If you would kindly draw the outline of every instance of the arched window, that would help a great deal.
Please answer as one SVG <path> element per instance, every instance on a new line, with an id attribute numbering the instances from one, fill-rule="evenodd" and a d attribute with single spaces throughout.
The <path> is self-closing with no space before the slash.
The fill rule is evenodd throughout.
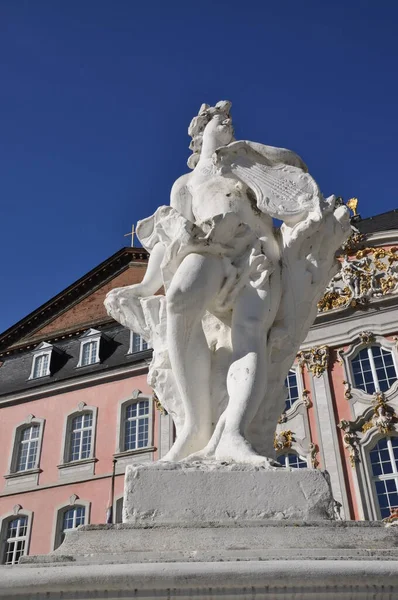
<path id="1" fill-rule="evenodd" d="M 94 475 L 96 459 L 95 452 L 96 425 L 98 409 L 93 406 L 87 406 L 82 400 L 76 410 L 67 416 L 62 447 L 61 463 L 58 466 L 60 478 L 80 477 L 80 478 Z"/>
<path id="2" fill-rule="evenodd" d="M 4 476 L 6 480 L 6 486 L 12 486 L 14 490 L 30 487 L 38 484 L 38 479 L 40 471 L 39 467 L 45 420 L 40 418 L 36 418 L 32 415 L 29 415 L 26 420 L 15 427 L 14 436 L 8 471 Z"/>
<path id="3" fill-rule="evenodd" d="M 285 408 L 285 412 L 292 406 L 295 401 L 299 399 L 299 392 L 298 388 L 297 375 L 294 370 L 290 370 L 287 377 L 285 381 L 285 385 L 287 389 L 288 394 L 286 399 Z"/>
<path id="4" fill-rule="evenodd" d="M 282 454 L 277 457 L 278 462 L 284 467 L 299 468 L 307 468 L 308 466 L 306 460 L 295 453 L 285 453 L 287 454 Z"/>
<path id="5" fill-rule="evenodd" d="M 397 379 L 396 369 L 393 357 L 392 352 L 377 345 L 364 348 L 351 360 L 351 365 L 354 382 L 354 387 L 358 388 L 370 394 L 380 391 L 384 392 L 388 390 Z"/>
<path id="6" fill-rule="evenodd" d="M 59 506 L 56 512 L 54 548 L 55 550 L 64 541 L 66 533 L 77 528 L 78 526 L 88 524 L 89 522 L 90 503 L 82 500 L 80 500 L 75 494 L 71 496 L 69 504 Z"/>
<path id="7" fill-rule="evenodd" d="M 27 534 L 28 521 L 28 517 L 21 515 L 22 516 L 17 516 L 13 519 L 8 521 L 6 529 L 6 534 L 4 556 L 3 564 L 10 565 L 16 564 L 19 562 L 19 558 L 25 554 L 25 550 Z"/>
<path id="8" fill-rule="evenodd" d="M 69 446 L 69 462 L 90 458 L 92 449 L 93 431 L 93 415 L 91 411 L 89 412 L 85 412 L 76 416 L 71 419 Z"/>
<path id="9" fill-rule="evenodd" d="M 30 533 L 33 514 L 31 511 L 22 509 L 21 505 L 16 504 L 12 513 L 5 515 L 1 521 L 0 532 L 1 539 L 0 550 L 0 564 L 11 565 L 18 564 L 20 557 L 28 553 Z"/>
<path id="10" fill-rule="evenodd" d="M 18 451 L 15 471 L 18 472 L 29 470 L 37 467 L 37 462 L 40 431 L 40 424 L 34 423 L 20 430 L 19 435 Z"/>
<path id="11" fill-rule="evenodd" d="M 125 414 L 124 425 L 124 444 L 123 451 L 134 450 L 147 447 L 149 444 L 149 417 L 150 405 L 148 399 L 142 399 L 135 402 L 128 404 L 124 407 Z"/>
<path id="12" fill-rule="evenodd" d="M 398 436 L 393 437 L 385 437 L 379 440 L 369 454 L 372 472 L 372 478 L 381 518 L 389 517 L 392 508 L 398 508 Z"/>

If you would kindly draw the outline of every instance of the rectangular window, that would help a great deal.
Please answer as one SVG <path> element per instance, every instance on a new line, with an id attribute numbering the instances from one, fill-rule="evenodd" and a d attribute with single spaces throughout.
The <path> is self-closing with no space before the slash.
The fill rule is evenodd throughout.
<path id="1" fill-rule="evenodd" d="M 299 399 L 299 394 L 297 381 L 297 377 L 295 371 L 290 370 L 287 377 L 285 381 L 285 385 L 288 391 L 288 395 L 285 404 L 285 411 L 289 409 L 293 405 L 295 401 Z"/>
<path id="2" fill-rule="evenodd" d="M 148 344 L 144 339 L 143 337 L 136 333 L 132 332 L 131 342 L 130 345 L 131 345 L 130 352 L 133 353 L 140 352 L 145 350 L 148 349 Z"/>
<path id="3" fill-rule="evenodd" d="M 147 447 L 149 442 L 149 400 L 143 400 L 126 406 L 125 419 L 124 451 L 133 450 Z"/>
<path id="4" fill-rule="evenodd" d="M 392 509 L 398 509 L 398 436 L 382 438 L 369 453 L 374 484 L 381 517 L 384 518 L 390 516 Z"/>
<path id="5" fill-rule="evenodd" d="M 18 563 L 21 556 L 25 554 L 27 531 L 28 517 L 22 516 L 9 521 L 7 528 L 6 537 L 5 550 L 3 564 L 9 565 L 13 565 Z"/>
<path id="6" fill-rule="evenodd" d="M 34 362 L 33 373 L 32 378 L 37 378 L 45 376 L 49 374 L 49 361 L 50 355 L 47 353 L 34 357 Z"/>
<path id="7" fill-rule="evenodd" d="M 85 366 L 93 364 L 98 362 L 98 340 L 94 340 L 92 341 L 86 342 L 82 344 L 81 366 Z"/>
<path id="8" fill-rule="evenodd" d="M 32 425 L 23 429 L 20 434 L 16 471 L 25 471 L 36 467 L 36 462 L 38 449 L 40 426 L 38 425 Z"/>
<path id="9" fill-rule="evenodd" d="M 91 450 L 93 417 L 91 412 L 76 416 L 72 419 L 71 428 L 69 461 L 75 461 L 90 458 Z"/>

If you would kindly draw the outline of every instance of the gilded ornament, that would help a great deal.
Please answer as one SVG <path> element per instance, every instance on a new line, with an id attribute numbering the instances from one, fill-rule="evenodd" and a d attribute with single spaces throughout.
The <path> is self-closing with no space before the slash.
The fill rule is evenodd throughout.
<path id="1" fill-rule="evenodd" d="M 326 344 L 322 346 L 316 347 L 306 351 L 301 351 L 297 354 L 298 362 L 302 369 L 307 368 L 307 370 L 317 377 L 320 377 L 324 372 L 327 369 L 329 357 L 329 348 Z"/>
<path id="2" fill-rule="evenodd" d="M 350 400 L 352 398 L 351 389 L 351 384 L 347 381 L 343 380 L 343 384 L 345 389 L 344 392 L 344 396 L 346 400 Z"/>
<path id="3" fill-rule="evenodd" d="M 278 424 L 282 424 L 286 422 L 287 422 L 287 416 L 285 412 L 283 413 L 282 413 L 278 419 Z"/>
<path id="4" fill-rule="evenodd" d="M 156 410 L 158 410 L 162 415 L 166 415 L 168 414 L 164 407 L 162 405 L 155 392 L 154 391 L 152 398 L 153 399 Z"/>
<path id="5" fill-rule="evenodd" d="M 359 440 L 358 436 L 356 432 L 352 430 L 350 421 L 343 420 L 337 425 L 343 432 L 343 439 L 344 447 L 348 450 L 350 463 L 352 467 L 355 467 L 356 463 L 360 461 L 359 451 L 358 446 Z"/>
<path id="6" fill-rule="evenodd" d="M 358 203 L 358 199 L 354 197 L 352 198 L 351 198 L 346 202 L 346 206 L 353 212 L 353 216 L 355 216 L 357 215 L 357 211 L 356 211 Z"/>
<path id="7" fill-rule="evenodd" d="M 357 250 L 354 257 L 348 255 L 355 251 L 355 246 L 348 246 L 350 239 L 344 248 L 341 257 L 341 269 L 332 279 L 318 303 L 318 311 L 323 312 L 339 308 L 356 307 L 361 306 L 366 307 L 371 299 L 384 296 L 398 291 L 398 255 L 396 247 L 389 248 L 379 247 L 365 247 Z M 357 243 L 361 242 L 357 236 Z M 354 237 L 362 234 L 357 233 Z"/>
<path id="8" fill-rule="evenodd" d="M 310 395 L 310 391 L 306 389 L 304 389 L 302 393 L 302 400 L 304 404 L 307 408 L 311 407 L 312 403 L 311 402 Z"/>
<path id="9" fill-rule="evenodd" d="M 375 338 L 374 334 L 370 331 L 364 331 L 360 333 L 359 333 L 358 337 L 360 338 L 361 342 L 367 345 L 371 345 L 375 340 Z"/>
<path id="10" fill-rule="evenodd" d="M 313 468 L 315 469 L 319 466 L 319 462 L 317 459 L 317 454 L 319 450 L 318 446 L 314 443 L 311 442 L 309 445 L 311 462 Z"/>
<path id="11" fill-rule="evenodd" d="M 275 432 L 274 439 L 274 448 L 277 450 L 282 450 L 287 448 L 291 448 L 292 444 L 294 440 L 294 434 L 290 429 L 285 431 Z"/>
<path id="12" fill-rule="evenodd" d="M 380 433 L 385 435 L 393 430 L 393 423 L 398 419 L 393 410 L 386 402 L 382 392 L 375 393 L 373 414 L 367 422 L 363 424 L 362 429 L 363 433 L 376 426 Z"/>

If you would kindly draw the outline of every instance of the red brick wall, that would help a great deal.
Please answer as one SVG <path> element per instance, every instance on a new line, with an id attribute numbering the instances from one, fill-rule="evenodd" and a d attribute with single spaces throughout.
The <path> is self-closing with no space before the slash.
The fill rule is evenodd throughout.
<path id="1" fill-rule="evenodd" d="M 146 263 L 140 264 L 135 263 L 120 274 L 94 292 L 84 299 L 80 301 L 42 328 L 34 333 L 33 338 L 49 334 L 53 334 L 65 330 L 78 329 L 80 325 L 85 325 L 89 323 L 94 323 L 109 318 L 103 304 L 106 294 L 113 288 L 139 283 L 143 278 L 146 268 Z"/>

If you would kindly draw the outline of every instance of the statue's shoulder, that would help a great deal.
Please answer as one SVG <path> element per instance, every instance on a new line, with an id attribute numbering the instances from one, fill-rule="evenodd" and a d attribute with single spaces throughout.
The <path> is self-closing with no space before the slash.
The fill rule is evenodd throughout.
<path id="1" fill-rule="evenodd" d="M 188 183 L 191 173 L 186 173 L 177 179 L 174 183 L 171 190 L 170 203 L 171 206 L 182 214 L 186 218 L 189 220 L 193 220 L 192 207 L 192 197 L 188 187 Z"/>

